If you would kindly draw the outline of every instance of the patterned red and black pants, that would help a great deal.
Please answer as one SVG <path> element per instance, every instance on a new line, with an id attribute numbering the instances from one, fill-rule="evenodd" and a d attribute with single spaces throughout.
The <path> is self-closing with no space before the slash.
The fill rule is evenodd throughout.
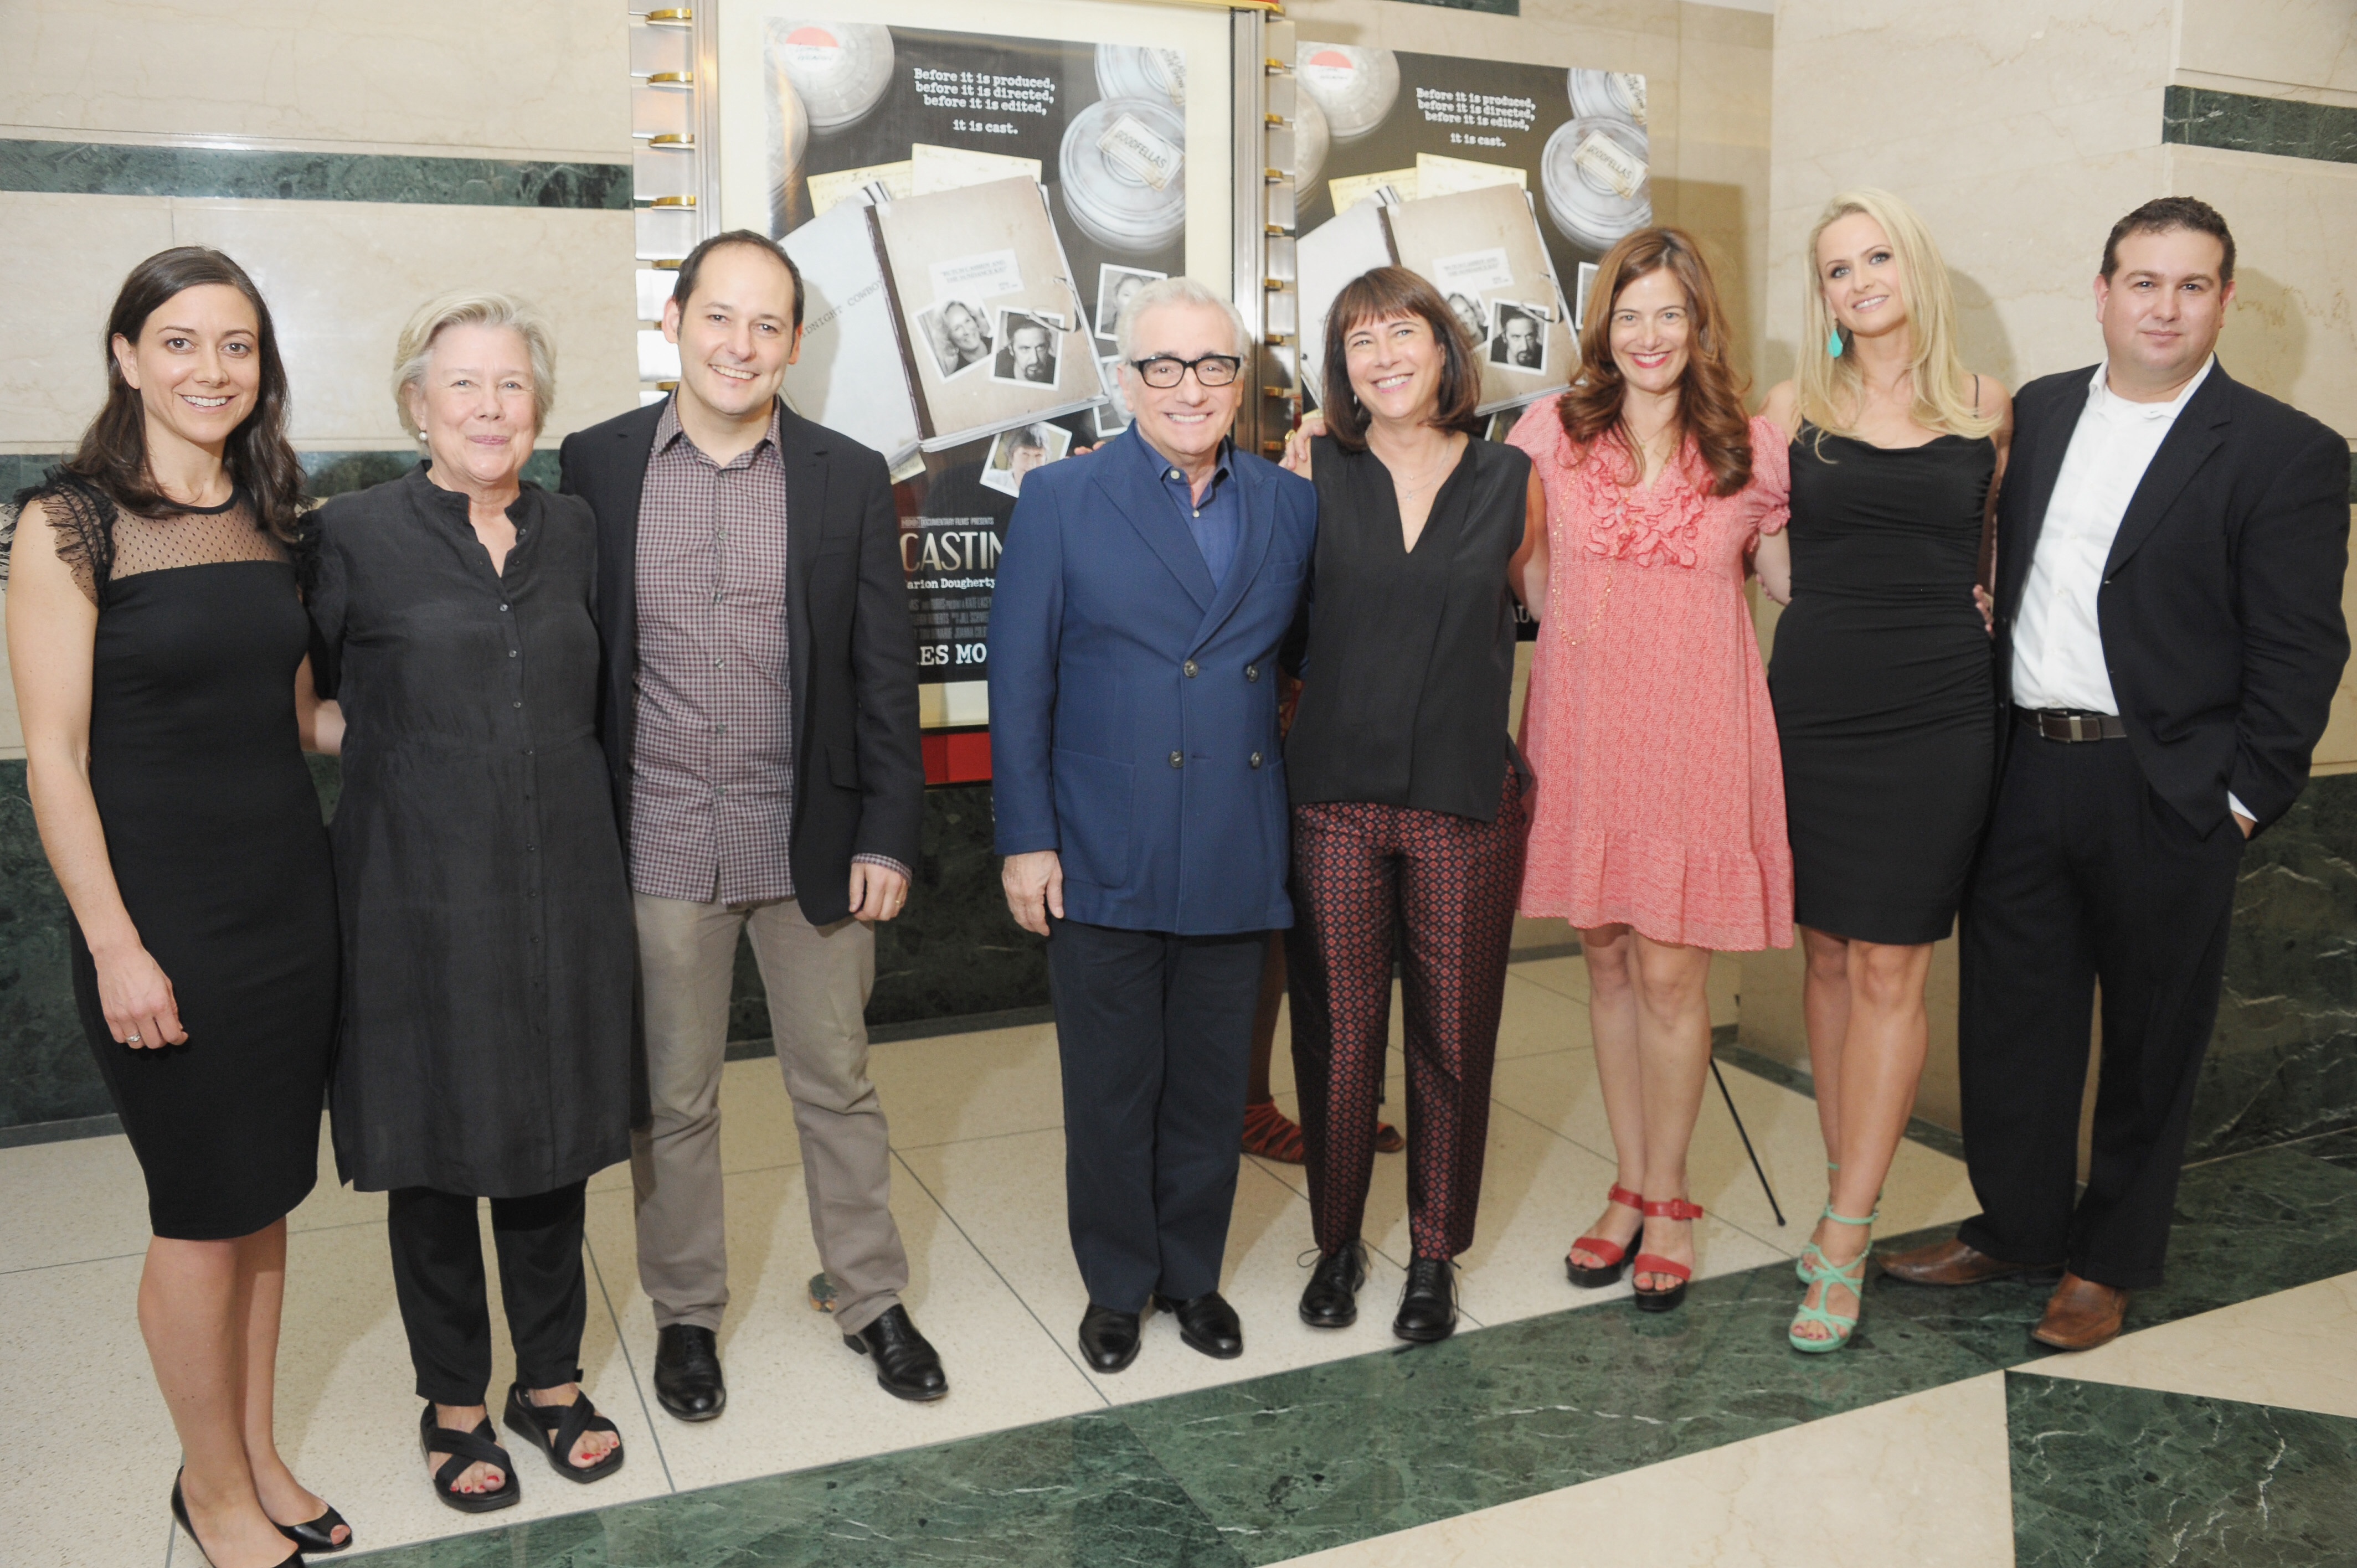
<path id="1" fill-rule="evenodd" d="M 1415 1257 L 1453 1258 L 1471 1246 L 1484 1158 L 1494 1055 L 1529 818 L 1521 781 L 1510 768 L 1497 820 L 1491 822 L 1435 811 L 1358 802 L 1305 804 L 1293 809 L 1294 927 L 1287 935 L 1292 1042 L 1316 1242 L 1329 1253 L 1359 1239 L 1372 1172 L 1376 1107 L 1384 1072 L 1394 954 L 1404 972 L 1409 1225 Z"/>

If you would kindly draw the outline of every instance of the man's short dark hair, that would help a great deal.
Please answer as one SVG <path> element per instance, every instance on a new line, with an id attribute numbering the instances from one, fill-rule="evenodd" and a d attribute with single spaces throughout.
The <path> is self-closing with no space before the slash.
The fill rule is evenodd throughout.
<path id="1" fill-rule="evenodd" d="M 2233 282 L 2236 252 L 2235 244 L 2226 221 L 2215 209 L 2195 198 L 2172 196 L 2151 199 L 2120 220 L 2111 231 L 2103 253 L 2101 276 L 2109 281 L 2118 269 L 2117 248 L 2124 238 L 2133 234 L 2188 231 L 2210 235 L 2220 241 L 2222 250 L 2219 278 L 2221 285 Z"/>
<path id="2" fill-rule="evenodd" d="M 683 314 L 694 288 L 704 260 L 715 250 L 726 246 L 737 245 L 758 249 L 774 257 L 786 268 L 792 284 L 791 326 L 798 332 L 803 321 L 803 289 L 802 274 L 793 260 L 775 240 L 751 230 L 738 229 L 717 233 L 699 242 L 681 263 L 672 298 Z"/>

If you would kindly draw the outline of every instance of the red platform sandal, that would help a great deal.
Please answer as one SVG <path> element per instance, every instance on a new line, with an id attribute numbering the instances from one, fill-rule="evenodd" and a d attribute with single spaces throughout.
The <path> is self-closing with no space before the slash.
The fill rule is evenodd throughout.
<path id="1" fill-rule="evenodd" d="M 1583 1251 L 1606 1261 L 1598 1267 L 1582 1266 L 1567 1255 L 1565 1262 L 1569 1283 L 1583 1289 L 1603 1288 L 1617 1283 L 1642 1235 L 1641 1219 L 1640 1230 L 1627 1244 L 1616 1243 L 1598 1236 L 1583 1236 L 1575 1240 L 1574 1251 Z M 1616 1184 L 1609 1187 L 1608 1196 L 1610 1203 L 1643 1212 L 1643 1200 L 1641 1195 Z"/>
<path id="2" fill-rule="evenodd" d="M 1693 1268 L 1659 1254 L 1641 1251 L 1632 1262 L 1633 1300 L 1640 1310 L 1656 1313 L 1670 1311 L 1684 1302 Z M 1659 1201 L 1645 1200 L 1641 1209 L 1647 1218 L 1661 1218 L 1675 1220 L 1694 1220 L 1705 1214 L 1703 1208 L 1681 1198 Z M 1677 1283 L 1667 1290 L 1650 1290 L 1634 1284 L 1634 1276 L 1651 1273 L 1673 1275 Z"/>

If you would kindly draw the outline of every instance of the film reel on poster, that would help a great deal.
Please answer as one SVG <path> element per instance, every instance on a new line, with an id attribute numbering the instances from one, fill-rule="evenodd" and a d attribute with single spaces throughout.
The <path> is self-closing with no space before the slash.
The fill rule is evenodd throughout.
<path id="1" fill-rule="evenodd" d="M 804 275 L 804 341 L 784 392 L 797 411 L 884 454 L 895 478 L 930 725 L 969 726 L 986 722 L 987 621 L 996 553 L 1026 477 L 1045 463 L 1073 460 L 1127 430 L 1113 341 L 1121 306 L 1147 282 L 1184 272 L 1225 289 L 1234 264 L 1232 35 L 1225 12 L 1099 0 L 1047 0 L 1021 5 L 934 0 L 829 5 L 828 0 L 708 0 L 718 19 L 720 228 L 749 227 L 778 237 Z"/>

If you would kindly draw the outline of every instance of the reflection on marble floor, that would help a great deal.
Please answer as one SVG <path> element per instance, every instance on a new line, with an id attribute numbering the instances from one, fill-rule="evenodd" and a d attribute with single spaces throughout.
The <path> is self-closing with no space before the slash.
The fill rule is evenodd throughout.
<path id="1" fill-rule="evenodd" d="M 874 1059 L 899 1157 L 893 1200 L 912 1258 L 911 1311 L 942 1349 L 955 1387 L 939 1405 L 892 1402 L 802 1294 L 813 1270 L 798 1153 L 774 1061 L 748 1058 L 727 1068 L 724 1144 L 736 1301 L 723 1335 L 733 1399 L 723 1422 L 688 1427 L 660 1414 L 647 1382 L 653 1328 L 637 1283 L 626 1172 L 593 1183 L 587 1238 L 594 1273 L 586 1381 L 632 1449 L 621 1476 L 584 1489 L 527 1466 L 521 1509 L 478 1521 L 436 1507 L 415 1459 L 407 1362 L 390 1290 L 380 1197 L 323 1187 L 294 1217 L 280 1429 L 287 1454 L 392 1568 L 617 1564 L 1178 1563 L 1533 1562 L 1976 1563 L 2078 1548 L 2025 1494 L 2020 1412 L 2069 1406 L 2093 1443 L 2050 1441 L 2030 1473 L 2040 1498 L 2105 1487 L 2101 1435 L 2142 1421 L 2193 1471 L 2166 1478 L 2175 1496 L 2244 1509 L 2214 1537 L 2261 1563 L 2290 1562 L 2298 1530 L 2330 1528 L 2357 1386 L 2357 1137 L 2262 1149 L 2188 1171 L 2169 1286 L 2136 1298 L 2126 1339 L 2087 1359 L 2038 1358 L 2025 1337 L 2044 1293 L 2014 1283 L 1949 1294 L 1876 1283 L 1857 1345 L 1839 1357 L 1799 1358 L 1781 1344 L 1795 1294 L 1789 1267 L 1823 1182 L 1813 1104 L 1791 1090 L 1732 1070 L 1727 1085 L 1792 1225 L 1779 1227 L 1715 1090 L 1695 1144 L 1702 1274 L 1681 1312 L 1641 1317 L 1615 1291 L 1576 1293 L 1562 1281 L 1561 1251 L 1595 1215 L 1611 1163 L 1586 1036 L 1584 973 L 1577 958 L 1518 963 L 1510 986 L 1479 1240 L 1464 1262 L 1468 1331 L 1445 1346 L 1403 1350 L 1387 1331 L 1405 1248 L 1402 1161 L 1381 1159 L 1367 1231 L 1379 1254 L 1355 1328 L 1319 1334 L 1293 1314 L 1310 1233 L 1298 1168 L 1245 1160 L 1226 1272 L 1249 1353 L 1224 1364 L 1195 1356 L 1154 1321 L 1140 1361 L 1117 1378 L 1085 1373 L 1070 1345 L 1083 1299 L 1063 1232 L 1060 1104 L 1052 1030 L 1036 1026 L 878 1046 Z M 109 1420 L 18 1423 L 17 1462 L 0 1476 L 0 1558 L 66 1564 L 197 1561 L 160 1509 L 175 1455 L 132 1316 L 145 1208 L 128 1149 L 116 1138 L 0 1151 L 0 1394 L 12 1412 L 48 1409 L 60 1387 Z M 1973 1206 L 1957 1162 L 1909 1144 L 1884 1199 L 1887 1231 L 1938 1234 Z M 2249 1458 L 2270 1433 L 2298 1455 L 2295 1534 L 2267 1536 Z M 2118 1529 L 2176 1529 L 2176 1515 L 2121 1514 Z M 53 1506 L 57 1477 L 72 1477 L 74 1508 Z"/>

